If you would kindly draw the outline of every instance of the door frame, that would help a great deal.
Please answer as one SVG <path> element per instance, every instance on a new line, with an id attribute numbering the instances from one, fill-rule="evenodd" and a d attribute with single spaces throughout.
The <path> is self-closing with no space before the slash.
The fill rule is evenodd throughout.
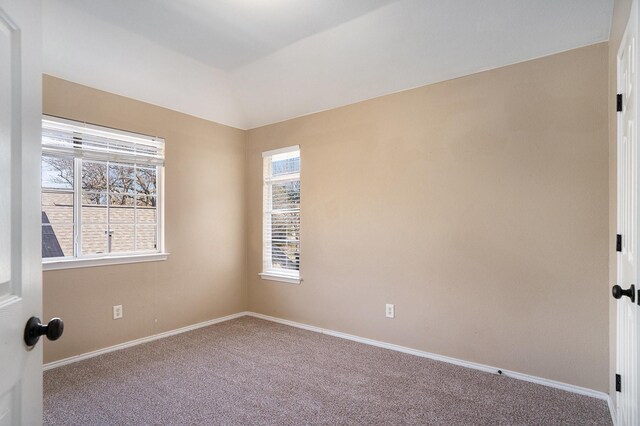
<path id="1" fill-rule="evenodd" d="M 633 88 L 635 97 L 634 102 L 635 111 L 633 132 L 632 136 L 635 140 L 636 151 L 631 153 L 636 157 L 636 173 L 640 178 L 640 148 L 638 135 L 640 110 L 638 90 L 638 54 L 639 50 L 638 45 L 640 41 L 638 37 L 640 32 L 638 12 L 638 0 L 633 0 L 630 11 L 620 43 L 617 47 L 616 54 L 616 94 L 626 93 L 625 83 L 621 58 L 632 22 L 635 29 L 635 43 L 631 52 L 636 69 L 634 73 Z M 621 184 L 624 170 L 622 165 L 624 129 L 623 115 L 618 111 L 616 115 L 616 138 L 615 142 L 616 150 L 616 185 L 615 189 L 616 199 L 615 206 L 616 234 L 622 234 L 620 227 L 625 213 L 621 207 L 622 189 Z M 637 292 L 635 296 L 640 297 L 638 276 L 640 275 L 638 256 L 640 252 L 640 220 L 638 220 L 633 235 L 622 235 L 623 241 L 623 250 L 625 250 L 626 242 L 632 239 L 635 243 L 636 256 L 633 261 L 635 265 L 634 275 L 631 279 L 631 283 L 635 284 Z M 620 342 L 621 336 L 620 303 L 628 303 L 625 297 L 623 297 L 624 302 L 618 300 L 614 302 L 615 308 L 615 346 L 614 366 L 616 375 L 621 372 L 620 361 Z M 622 394 L 616 391 L 614 386 L 612 390 L 614 397 L 610 399 L 610 408 L 613 424 L 620 424 L 622 413 L 619 407 Z M 615 283 L 627 288 L 630 283 L 622 282 L 621 275 L 623 261 L 616 247 L 615 251 Z M 636 210 L 640 209 L 640 181 L 636 178 L 635 196 Z M 636 319 L 636 342 L 640 342 L 640 328 Z M 632 380 L 640 381 L 640 375 L 637 370 Z M 636 302 L 632 308 L 639 309 L 636 314 L 640 319 L 640 308 Z M 630 378 L 625 376 L 622 385 L 623 389 Z M 636 369 L 640 367 L 640 360 L 636 360 Z M 640 382 L 635 385 L 640 387 Z"/>

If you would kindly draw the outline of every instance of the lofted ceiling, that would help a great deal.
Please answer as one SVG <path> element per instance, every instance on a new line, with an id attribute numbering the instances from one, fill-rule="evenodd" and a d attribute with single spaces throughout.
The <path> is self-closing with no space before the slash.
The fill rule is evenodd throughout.
<path id="1" fill-rule="evenodd" d="M 44 4 L 44 72 L 51 75 L 243 129 L 251 128 L 383 95 L 608 40 L 614 0 L 202 0 L 48 0 Z"/>
<path id="2" fill-rule="evenodd" d="M 110 22 L 122 28 L 140 35 L 210 66 L 229 71 L 256 60 L 306 37 L 325 30 L 367 13 L 394 0 L 189 0 L 113 0 L 107 1 L 67 0 L 66 3 Z"/>

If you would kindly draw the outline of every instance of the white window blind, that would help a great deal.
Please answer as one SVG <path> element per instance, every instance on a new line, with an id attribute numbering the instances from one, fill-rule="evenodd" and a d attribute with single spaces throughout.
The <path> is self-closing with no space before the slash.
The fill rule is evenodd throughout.
<path id="1" fill-rule="evenodd" d="M 70 156 L 95 160 L 108 160 L 150 165 L 164 165 L 164 143 L 163 139 L 112 129 L 107 129 L 93 125 L 76 122 L 59 118 L 44 116 L 42 123 L 42 144 L 43 154 L 59 156 Z"/>
<path id="2" fill-rule="evenodd" d="M 264 198 L 263 203 L 263 273 L 288 277 L 299 278 L 300 260 L 300 156 L 299 145 L 263 153 L 263 173 L 264 179 L 263 194 Z"/>

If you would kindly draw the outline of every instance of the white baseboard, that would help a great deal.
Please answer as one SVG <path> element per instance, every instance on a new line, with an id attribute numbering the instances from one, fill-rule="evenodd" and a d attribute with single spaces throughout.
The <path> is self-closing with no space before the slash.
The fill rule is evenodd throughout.
<path id="1" fill-rule="evenodd" d="M 617 414 L 615 405 L 613 400 L 610 395 L 607 395 L 607 401 L 612 420 L 612 423 L 614 426 L 617 425 Z"/>
<path id="2" fill-rule="evenodd" d="M 283 319 L 253 312 L 247 312 L 247 315 L 266 320 L 320 333 L 392 350 L 461 366 L 478 370 L 494 374 L 500 374 L 509 377 L 550 387 L 607 401 L 610 407 L 613 407 L 608 394 L 598 391 L 553 380 L 543 378 L 508 370 L 500 369 L 495 367 L 436 354 L 370 339 L 335 331 Z"/>
<path id="3" fill-rule="evenodd" d="M 210 320 L 181 328 L 130 341 L 105 348 L 70 357 L 44 364 L 42 369 L 45 371 L 65 365 L 77 362 L 107 353 L 123 349 L 178 334 L 190 331 L 222 322 L 248 315 L 247 311 L 238 313 Z"/>
<path id="4" fill-rule="evenodd" d="M 431 359 L 495 374 L 500 374 L 509 377 L 603 400 L 608 404 L 614 425 L 616 424 L 615 405 L 607 393 L 561 382 L 503 369 L 419 350 L 344 333 L 270 316 L 253 312 L 241 312 L 234 314 L 142 338 L 109 347 L 44 364 L 43 369 L 48 370 L 87 359 L 104 354 L 160 339 L 244 316 L 250 316 L 294 327 L 349 340 L 417 356 Z"/>

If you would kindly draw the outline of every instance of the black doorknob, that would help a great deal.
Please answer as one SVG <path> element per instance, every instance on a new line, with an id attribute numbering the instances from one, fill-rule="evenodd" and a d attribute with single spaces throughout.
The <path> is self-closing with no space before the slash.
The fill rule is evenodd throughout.
<path id="1" fill-rule="evenodd" d="M 624 290 L 618 285 L 614 285 L 612 289 L 612 294 L 615 299 L 619 299 L 623 296 L 628 296 L 631 300 L 631 302 L 635 302 L 635 286 L 632 284 L 629 289 Z"/>
<path id="2" fill-rule="evenodd" d="M 31 317 L 27 322 L 24 333 L 24 340 L 27 346 L 34 346 L 42 335 L 46 335 L 47 338 L 52 341 L 57 340 L 63 334 L 64 324 L 60 318 L 54 318 L 46 325 L 41 324 L 40 319 L 36 317 Z"/>

